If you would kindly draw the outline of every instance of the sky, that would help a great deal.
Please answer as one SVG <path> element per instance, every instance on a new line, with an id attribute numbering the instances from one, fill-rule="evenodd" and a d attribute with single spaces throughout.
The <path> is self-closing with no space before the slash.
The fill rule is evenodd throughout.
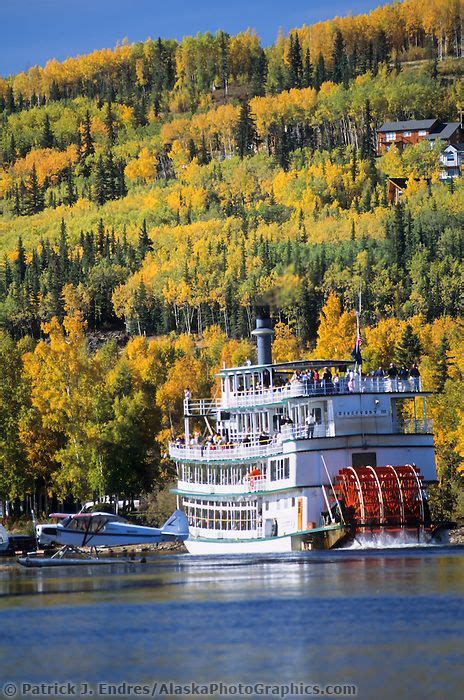
<path id="1" fill-rule="evenodd" d="M 98 48 L 113 47 L 125 38 L 132 42 L 159 37 L 180 39 L 186 35 L 221 29 L 232 34 L 250 27 L 256 30 L 265 45 L 273 43 L 280 26 L 285 31 L 305 23 L 309 24 L 338 15 L 355 14 L 367 11 L 385 2 L 381 0 L 333 0 L 326 2 L 318 0 L 16 0 L 0 0 L 0 75 L 4 76 L 25 70 L 36 64 L 44 65 L 47 60 L 53 58 L 60 60 Z"/>

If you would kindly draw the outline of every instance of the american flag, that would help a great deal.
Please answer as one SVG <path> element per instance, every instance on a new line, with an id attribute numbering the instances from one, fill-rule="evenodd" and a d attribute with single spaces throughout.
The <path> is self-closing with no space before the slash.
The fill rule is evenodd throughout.
<path id="1" fill-rule="evenodd" d="M 361 336 L 358 332 L 356 337 L 355 344 L 355 345 L 351 354 L 351 356 L 356 363 L 356 364 L 361 365 L 362 363 L 361 349 L 362 343 L 362 338 Z"/>

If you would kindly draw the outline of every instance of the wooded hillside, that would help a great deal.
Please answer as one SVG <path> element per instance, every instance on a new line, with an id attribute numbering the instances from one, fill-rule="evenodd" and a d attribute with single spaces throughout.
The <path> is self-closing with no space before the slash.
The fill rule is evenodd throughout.
<path id="1" fill-rule="evenodd" d="M 222 31 L 174 41 L 161 39 L 94 52 L 0 80 L 0 340 L 0 367 L 5 380 L 0 388 L 0 498 L 42 496 L 76 497 L 112 492 L 129 495 L 167 479 L 171 466 L 163 456 L 169 434 L 180 429 L 182 392 L 186 385 L 201 395 L 214 390 L 214 373 L 223 362 L 242 362 L 255 352 L 249 341 L 256 302 L 270 303 L 277 326 L 276 353 L 302 357 L 351 353 L 355 330 L 353 311 L 362 288 L 365 371 L 390 362 L 420 361 L 426 383 L 440 393 L 433 404 L 443 497 L 439 505 L 451 514 L 462 494 L 458 471 L 464 460 L 463 345 L 464 180 L 439 181 L 439 148 L 425 142 L 376 157 L 376 129 L 383 121 L 426 117 L 458 122 L 464 105 L 461 3 L 457 0 L 407 0 L 360 15 L 298 28 L 266 48 L 251 30 L 232 37 Z M 393 207 L 387 199 L 387 177 L 406 177 L 408 186 L 400 203 Z M 110 331 L 116 340 L 101 341 Z"/>

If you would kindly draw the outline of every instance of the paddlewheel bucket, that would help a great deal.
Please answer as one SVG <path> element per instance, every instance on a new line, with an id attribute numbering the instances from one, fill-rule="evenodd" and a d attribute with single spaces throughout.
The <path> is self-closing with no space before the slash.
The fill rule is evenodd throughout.
<path id="1" fill-rule="evenodd" d="M 346 522 L 359 527 L 367 527 L 381 526 L 385 527 L 398 526 L 420 527 L 424 525 L 425 515 L 422 479 L 419 469 L 412 465 L 403 466 L 361 467 L 348 467 L 340 470 L 335 481 L 335 489 L 343 510 Z"/>

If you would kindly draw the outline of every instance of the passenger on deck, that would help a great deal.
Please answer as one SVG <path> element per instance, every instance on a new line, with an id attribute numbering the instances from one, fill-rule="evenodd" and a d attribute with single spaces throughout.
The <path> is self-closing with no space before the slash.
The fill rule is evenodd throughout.
<path id="1" fill-rule="evenodd" d="M 327 367 L 325 367 L 323 373 L 322 379 L 327 382 L 332 381 L 332 374 L 329 368 Z"/>
<path id="2" fill-rule="evenodd" d="M 418 367 L 416 363 L 413 363 L 413 364 L 409 373 L 413 383 L 413 391 L 416 391 L 415 392 L 420 390 L 420 372 Z"/>
<path id="3" fill-rule="evenodd" d="M 399 388 L 401 391 L 405 391 L 407 389 L 407 385 L 409 377 L 409 374 L 407 368 L 403 365 L 398 372 Z"/>
<path id="4" fill-rule="evenodd" d="M 312 409 L 308 414 L 306 418 L 305 425 L 306 423 L 306 436 L 308 439 L 313 437 L 316 423 L 316 418 L 314 409 Z"/>

